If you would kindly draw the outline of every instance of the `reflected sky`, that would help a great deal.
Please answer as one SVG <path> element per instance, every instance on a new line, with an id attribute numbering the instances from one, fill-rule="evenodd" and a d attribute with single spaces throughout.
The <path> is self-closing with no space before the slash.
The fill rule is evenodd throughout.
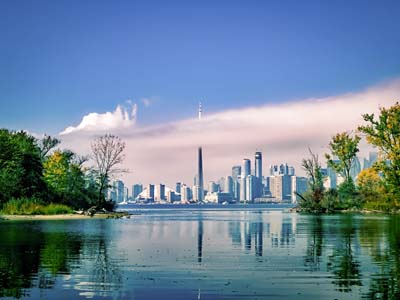
<path id="1" fill-rule="evenodd" d="M 400 253 L 399 248 L 400 228 L 399 217 L 345 215 L 327 216 L 310 216 L 271 211 L 148 211 L 128 219 L 108 220 L 74 220 L 62 221 L 0 222 L 0 297 L 37 299 L 44 298 L 69 299 L 73 298 L 108 299 L 337 299 L 379 298 L 396 299 L 399 295 Z"/>

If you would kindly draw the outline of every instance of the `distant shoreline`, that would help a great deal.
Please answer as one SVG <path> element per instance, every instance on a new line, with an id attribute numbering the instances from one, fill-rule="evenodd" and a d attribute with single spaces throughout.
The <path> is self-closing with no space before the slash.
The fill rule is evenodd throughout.
<path id="1" fill-rule="evenodd" d="M 98 219 L 106 219 L 126 217 L 130 217 L 129 213 L 119 212 L 113 213 L 102 213 L 91 216 L 83 214 L 67 214 L 45 215 L 0 215 L 0 220 L 13 221 L 17 221 L 21 220 L 25 221 L 36 220 L 40 221 L 53 220 L 75 220 Z"/>

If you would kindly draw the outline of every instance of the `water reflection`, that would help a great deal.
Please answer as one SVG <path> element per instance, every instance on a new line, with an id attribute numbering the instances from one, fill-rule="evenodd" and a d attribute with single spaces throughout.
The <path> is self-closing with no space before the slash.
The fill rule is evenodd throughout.
<path id="1" fill-rule="evenodd" d="M 189 214 L 177 211 L 147 213 L 128 220 L 96 220 L 53 222 L 0 222 L 0 297 L 21 298 L 62 298 L 153 299 L 196 299 L 200 296 L 210 299 L 235 298 L 246 299 L 283 297 L 289 299 L 332 298 L 400 299 L 400 216 L 365 216 L 349 215 L 327 216 L 306 216 L 266 211 L 243 211 L 193 212 Z"/>

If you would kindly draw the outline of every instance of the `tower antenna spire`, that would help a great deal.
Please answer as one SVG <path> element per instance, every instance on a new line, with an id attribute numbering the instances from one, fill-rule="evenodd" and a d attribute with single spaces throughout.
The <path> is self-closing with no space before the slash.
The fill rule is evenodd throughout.
<path id="1" fill-rule="evenodd" d="M 202 104 L 200 100 L 199 104 L 198 115 L 199 120 L 201 120 L 202 114 Z"/>

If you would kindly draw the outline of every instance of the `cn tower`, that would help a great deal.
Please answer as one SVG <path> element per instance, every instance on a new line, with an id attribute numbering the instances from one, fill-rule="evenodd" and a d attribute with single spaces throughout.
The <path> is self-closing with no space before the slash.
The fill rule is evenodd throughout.
<path id="1" fill-rule="evenodd" d="M 204 198 L 204 192 L 203 173 L 203 167 L 202 152 L 202 148 L 203 147 L 199 146 L 198 151 L 198 185 L 199 191 L 198 200 L 199 202 L 203 202 Z M 202 114 L 202 106 L 200 101 L 199 106 L 198 116 L 199 120 L 201 120 Z"/>

